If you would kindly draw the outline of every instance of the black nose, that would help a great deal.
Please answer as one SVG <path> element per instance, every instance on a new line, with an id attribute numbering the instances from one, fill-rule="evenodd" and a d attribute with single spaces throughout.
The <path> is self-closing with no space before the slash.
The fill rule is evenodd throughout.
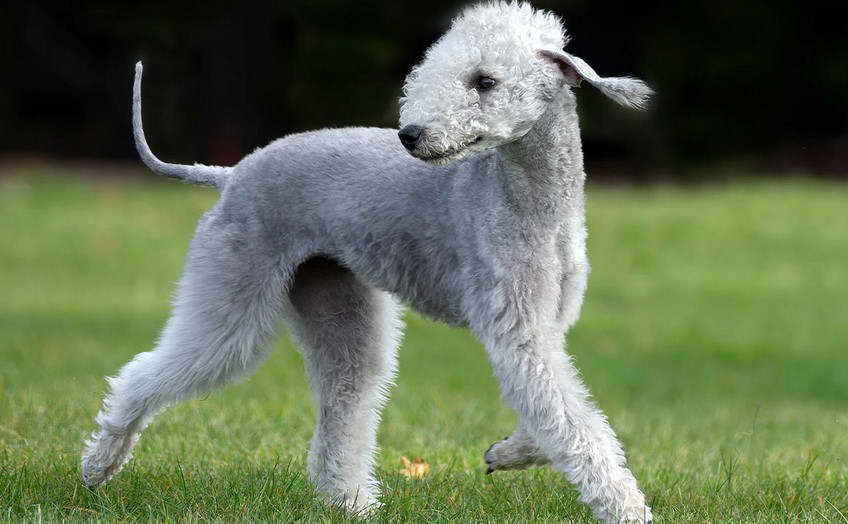
<path id="1" fill-rule="evenodd" d="M 402 143 L 407 150 L 412 151 L 415 147 L 420 139 L 423 128 L 415 125 L 407 125 L 399 131 L 398 135 Z"/>

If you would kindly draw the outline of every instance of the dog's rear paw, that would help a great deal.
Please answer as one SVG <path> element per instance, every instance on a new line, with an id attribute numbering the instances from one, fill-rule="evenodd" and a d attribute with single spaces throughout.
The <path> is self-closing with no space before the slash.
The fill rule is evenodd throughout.
<path id="1" fill-rule="evenodd" d="M 618 519 L 613 521 L 625 524 L 651 524 L 653 520 L 651 508 L 646 505 L 641 505 L 627 510 L 622 513 Z"/>
<path id="2" fill-rule="evenodd" d="M 530 468 L 548 463 L 548 459 L 541 453 L 529 437 L 522 435 L 512 435 L 491 445 L 483 456 L 487 466 L 486 474 L 502 470 L 517 470 Z"/>
<path id="3" fill-rule="evenodd" d="M 344 510 L 362 518 L 367 518 L 373 516 L 383 505 L 382 503 L 375 499 L 367 501 L 363 501 L 358 503 L 348 503 L 344 504 Z"/>
<path id="4" fill-rule="evenodd" d="M 112 478 L 132 456 L 132 448 L 138 440 L 138 434 L 114 434 L 102 431 L 92 436 L 92 440 L 86 441 L 86 447 L 81 459 L 81 475 L 83 483 L 90 489 L 95 488 Z"/>
<path id="5" fill-rule="evenodd" d="M 353 493 L 341 493 L 333 495 L 327 494 L 323 494 L 326 503 L 331 506 L 361 518 L 366 518 L 374 515 L 383 505 L 378 499 L 375 493 L 364 490 L 358 490 Z"/>
<path id="6" fill-rule="evenodd" d="M 634 490 L 629 492 L 623 492 L 619 493 L 619 498 L 614 501 L 612 506 L 597 506 L 591 503 L 595 515 L 601 522 L 619 524 L 651 524 L 653 521 L 652 509 L 646 504 L 644 495 L 639 490 Z"/>

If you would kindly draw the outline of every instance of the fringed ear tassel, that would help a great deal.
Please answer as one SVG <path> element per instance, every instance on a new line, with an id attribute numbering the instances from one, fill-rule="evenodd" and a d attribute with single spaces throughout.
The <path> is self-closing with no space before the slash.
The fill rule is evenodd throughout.
<path id="1" fill-rule="evenodd" d="M 606 77 L 595 81 L 587 80 L 607 96 L 623 106 L 629 107 L 637 110 L 641 110 L 645 108 L 652 94 L 654 93 L 652 89 L 641 80 L 629 77 Z"/>
<path id="2" fill-rule="evenodd" d="M 642 81 L 638 79 L 627 77 L 600 77 L 583 59 L 565 52 L 561 53 L 566 60 L 582 78 L 594 86 L 607 96 L 623 106 L 641 110 L 645 107 L 649 98 L 653 94 L 653 90 Z"/>
<path id="3" fill-rule="evenodd" d="M 564 75 L 568 78 L 573 76 L 586 81 L 598 89 L 609 98 L 624 106 L 639 110 L 644 109 L 650 97 L 655 92 L 641 80 L 629 77 L 600 77 L 585 61 L 578 57 L 562 51 L 542 50 L 541 55 L 558 63 Z M 570 85 L 579 85 L 579 82 L 572 81 Z"/>

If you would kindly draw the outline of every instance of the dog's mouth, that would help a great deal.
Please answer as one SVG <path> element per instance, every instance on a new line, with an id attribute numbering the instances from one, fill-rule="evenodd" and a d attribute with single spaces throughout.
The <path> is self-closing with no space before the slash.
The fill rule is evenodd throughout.
<path id="1" fill-rule="evenodd" d="M 445 151 L 433 154 L 421 155 L 415 155 L 420 159 L 428 163 L 436 165 L 445 165 L 454 161 L 470 153 L 469 148 L 481 142 L 483 138 L 481 135 L 471 141 L 459 147 L 449 149 Z"/>

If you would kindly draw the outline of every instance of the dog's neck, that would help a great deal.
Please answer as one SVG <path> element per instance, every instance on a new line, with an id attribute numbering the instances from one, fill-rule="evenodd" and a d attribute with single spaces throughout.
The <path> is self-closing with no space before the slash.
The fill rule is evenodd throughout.
<path id="1" fill-rule="evenodd" d="M 551 102 L 546 112 L 521 139 L 500 147 L 503 169 L 503 182 L 507 198 L 516 210 L 539 216 L 547 220 L 562 221 L 566 215 L 583 212 L 585 174 L 576 105 L 573 94 L 567 90 Z"/>

